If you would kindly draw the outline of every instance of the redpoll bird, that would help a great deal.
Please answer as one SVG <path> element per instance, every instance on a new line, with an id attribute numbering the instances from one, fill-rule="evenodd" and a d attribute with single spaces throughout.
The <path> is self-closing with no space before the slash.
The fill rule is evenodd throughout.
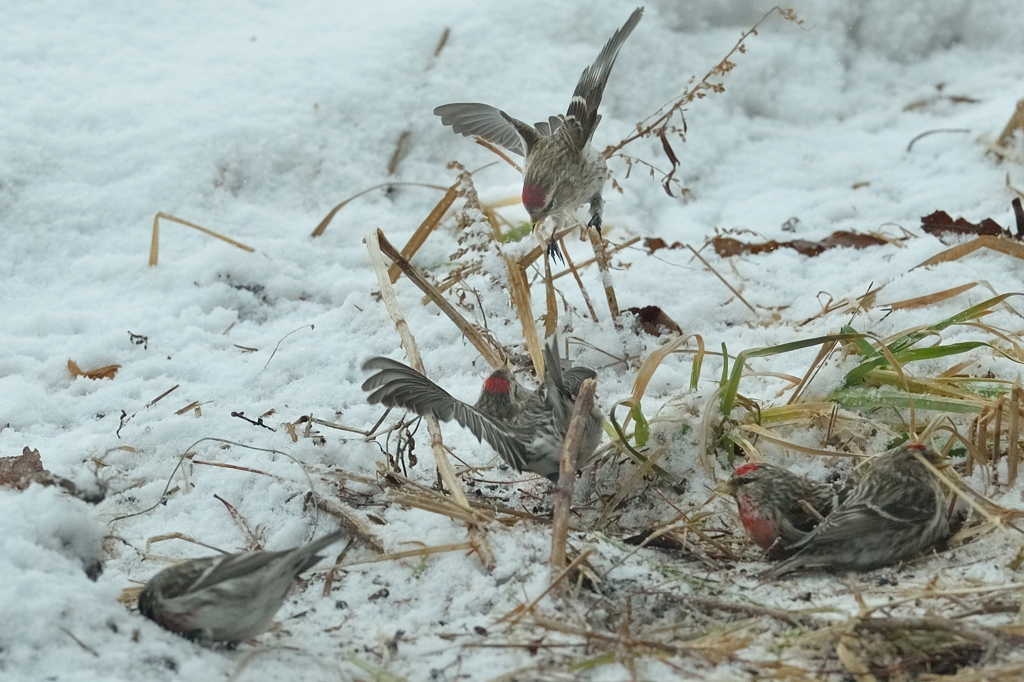
<path id="1" fill-rule="evenodd" d="M 399 362 L 383 357 L 370 358 L 362 367 L 366 370 L 379 370 L 362 384 L 363 391 L 372 391 L 368 398 L 370 403 L 403 408 L 421 415 L 432 414 L 442 421 L 454 420 L 472 432 L 479 440 L 488 442 L 505 462 L 517 470 L 534 472 L 556 482 L 559 474 L 559 457 L 579 389 L 585 379 L 596 379 L 596 371 L 585 367 L 573 367 L 563 371 L 557 352 L 554 337 L 544 349 L 545 365 L 544 382 L 535 390 L 531 391 L 517 383 L 507 368 L 496 370 L 486 380 L 475 406 L 458 400 L 418 372 Z M 601 438 L 604 416 L 595 408 L 587 418 L 577 456 L 577 468 L 583 468 L 591 458 Z"/>
<path id="2" fill-rule="evenodd" d="M 795 554 L 763 574 L 765 578 L 773 578 L 799 569 L 820 567 L 833 569 L 864 570 L 889 565 L 921 555 L 948 536 L 949 531 L 942 487 L 936 478 L 917 457 L 922 457 L 934 466 L 940 466 L 940 456 L 933 450 L 921 444 L 904 444 L 877 457 L 847 498 L 820 525 L 791 547 Z"/>
<path id="3" fill-rule="evenodd" d="M 810 480 L 773 465 L 762 463 L 748 463 L 737 468 L 729 480 L 718 488 L 736 498 L 740 519 L 750 539 L 776 557 L 784 556 L 789 547 L 800 540 L 834 509 L 838 501 L 836 492 L 830 485 Z"/>
<path id="4" fill-rule="evenodd" d="M 565 115 L 551 116 L 547 121 L 531 126 L 491 106 L 478 103 L 460 103 L 443 105 L 434 109 L 434 114 L 441 117 L 442 124 L 452 126 L 453 132 L 468 136 L 477 136 L 524 157 L 523 167 L 524 179 L 522 200 L 535 227 L 548 217 L 553 217 L 556 231 L 569 222 L 572 212 L 585 202 L 590 204 L 590 226 L 601 230 L 603 205 L 602 192 L 608 173 L 605 158 L 591 147 L 591 139 L 602 117 L 597 113 L 609 75 L 621 47 L 642 17 L 643 7 L 636 9 L 622 27 L 613 34 L 592 65 L 583 70 Z M 555 245 L 552 238 L 549 249 Z"/>
<path id="5" fill-rule="evenodd" d="M 323 558 L 315 553 L 347 536 L 347 531 L 339 530 L 304 546 L 284 551 L 253 551 L 191 560 L 165 569 L 150 579 L 138 597 L 139 612 L 166 629 L 200 641 L 236 643 L 250 639 L 266 630 L 294 584 L 296 577 Z"/>

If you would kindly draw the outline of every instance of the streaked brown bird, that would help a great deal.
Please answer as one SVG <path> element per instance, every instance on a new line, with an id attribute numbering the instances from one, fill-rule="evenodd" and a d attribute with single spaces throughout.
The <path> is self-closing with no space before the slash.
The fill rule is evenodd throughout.
<path id="1" fill-rule="evenodd" d="M 559 457 L 581 384 L 586 379 L 597 379 L 594 370 L 580 366 L 563 370 L 557 351 L 557 341 L 553 336 L 544 349 L 545 365 L 544 380 L 538 388 L 532 391 L 518 384 L 507 367 L 496 370 L 487 378 L 477 401 L 473 406 L 460 401 L 418 372 L 399 362 L 383 357 L 370 358 L 363 366 L 364 370 L 377 371 L 362 384 L 363 390 L 370 392 L 369 403 L 403 408 L 421 415 L 432 414 L 442 421 L 454 420 L 494 448 L 504 461 L 518 471 L 534 472 L 556 482 L 559 472 Z M 603 415 L 596 408 L 588 415 L 577 457 L 577 467 L 582 468 L 590 461 L 602 436 Z"/>
<path id="2" fill-rule="evenodd" d="M 787 554 L 787 550 L 820 523 L 821 519 L 829 515 L 838 503 L 838 494 L 832 486 L 799 476 L 783 468 L 765 463 L 747 463 L 737 468 L 728 481 L 719 486 L 720 491 L 730 494 L 736 499 L 740 520 L 750 539 L 768 552 L 770 557 L 781 558 Z"/>
<path id="3" fill-rule="evenodd" d="M 763 574 L 764 578 L 773 578 L 801 569 L 820 568 L 860 571 L 889 565 L 919 556 L 947 537 L 949 532 L 943 488 L 919 457 L 938 468 L 943 464 L 938 453 L 922 444 L 910 442 L 876 457 L 851 493 L 822 523 L 791 547 L 794 554 Z"/>
<path id="4" fill-rule="evenodd" d="M 253 638 L 267 629 L 293 586 L 298 575 L 310 568 L 323 558 L 316 553 L 347 536 L 347 531 L 339 530 L 303 546 L 283 551 L 251 551 L 191 560 L 163 569 L 147 582 L 138 599 L 138 608 L 141 613 L 166 629 L 194 640 L 234 644 Z"/>
<path id="5" fill-rule="evenodd" d="M 608 176 L 606 161 L 591 145 L 594 133 L 601 119 L 598 111 L 609 76 L 620 49 L 642 17 L 643 7 L 635 10 L 622 27 L 612 35 L 592 65 L 583 70 L 566 113 L 531 126 L 494 107 L 479 103 L 458 103 L 439 106 L 433 110 L 444 125 L 465 136 L 477 136 L 524 157 L 522 201 L 535 228 L 548 217 L 553 217 L 556 232 L 570 221 L 575 210 L 584 203 L 589 203 L 590 219 L 588 225 L 601 231 L 603 216 L 603 188 Z M 548 243 L 549 251 L 558 254 L 553 239 Z"/>

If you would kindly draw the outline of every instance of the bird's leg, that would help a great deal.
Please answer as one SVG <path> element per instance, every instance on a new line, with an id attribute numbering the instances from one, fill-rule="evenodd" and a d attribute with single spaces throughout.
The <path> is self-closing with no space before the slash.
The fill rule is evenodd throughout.
<path id="1" fill-rule="evenodd" d="M 556 241 L 557 236 L 561 229 L 566 224 L 566 219 L 561 214 L 557 214 L 551 218 L 552 227 L 550 233 L 545 236 L 544 232 L 540 227 L 545 223 L 535 224 L 534 228 L 543 245 L 545 245 L 547 255 L 554 260 L 557 260 L 564 265 L 565 261 L 560 249 Z"/>
<path id="2" fill-rule="evenodd" d="M 592 197 L 589 202 L 590 220 L 587 226 L 595 228 L 600 236 L 602 229 L 603 198 L 599 192 Z"/>
<path id="3" fill-rule="evenodd" d="M 547 255 L 553 260 L 557 260 L 563 265 L 565 265 L 565 259 L 555 239 L 554 233 L 547 241 Z"/>

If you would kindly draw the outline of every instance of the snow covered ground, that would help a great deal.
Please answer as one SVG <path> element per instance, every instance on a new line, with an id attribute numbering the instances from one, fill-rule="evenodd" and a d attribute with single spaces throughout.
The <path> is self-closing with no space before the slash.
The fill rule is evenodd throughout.
<path id="1" fill-rule="evenodd" d="M 629 2 L 243 2 L 200 3 L 44 2 L 5 5 L 0 35 L 0 457 L 38 448 L 45 468 L 87 487 L 105 480 L 107 497 L 94 507 L 49 489 L 0 490 L 0 676 L 7 680 L 393 679 L 480 680 L 551 676 L 561 679 L 748 678 L 753 661 L 799 660 L 798 652 L 776 653 L 768 624 L 735 659 L 674 655 L 603 659 L 578 636 L 498 619 L 541 594 L 548 581 L 549 526 L 539 520 L 487 531 L 497 566 L 490 572 L 464 550 L 375 563 L 367 547 L 354 544 L 325 598 L 321 570 L 281 608 L 277 629 L 234 651 L 207 649 L 165 632 L 117 600 L 173 561 L 212 553 L 171 533 L 227 550 L 294 547 L 337 523 L 305 504 L 309 473 L 318 492 L 354 509 L 390 553 L 466 542 L 465 526 L 442 515 L 399 505 L 373 481 L 384 459 L 378 446 L 350 433 L 317 426 L 321 438 L 292 439 L 281 425 L 306 415 L 365 430 L 381 416 L 360 391 L 362 361 L 379 353 L 403 359 L 391 321 L 377 298 L 362 236 L 378 227 L 401 246 L 441 196 L 416 186 L 369 194 L 344 207 L 319 239 L 309 233 L 336 203 L 387 179 L 447 186 L 455 180 L 450 159 L 476 169 L 495 157 L 442 126 L 430 110 L 447 101 L 486 101 L 530 122 L 564 110 L 579 74 L 634 7 Z M 748 230 L 739 239 L 820 240 L 838 230 L 877 231 L 907 240 L 863 249 L 836 248 L 811 259 L 788 249 L 722 260 L 707 248 L 704 257 L 755 307 L 752 311 L 685 250 L 628 249 L 615 256 L 614 282 L 621 307 L 656 305 L 711 349 L 741 350 L 827 334 L 848 323 L 881 336 L 948 317 L 992 295 L 1022 290 L 1020 260 L 983 250 L 954 263 L 910 270 L 946 247 L 919 229 L 920 217 L 938 210 L 1013 226 L 1010 186 L 1024 188 L 1024 168 L 987 156 L 978 138 L 998 136 L 1024 92 L 1024 17 L 1015 1 L 797 2 L 801 25 L 770 17 L 723 80 L 726 90 L 688 106 L 686 144 L 672 138 L 689 199 L 672 198 L 638 166 L 628 179 L 621 158 L 609 163 L 623 192 L 606 189 L 605 235 L 616 244 L 635 234 L 699 246 L 717 229 Z M 716 64 L 770 3 L 651 1 L 611 75 L 595 146 L 613 144 Z M 625 547 L 619 539 L 674 517 L 653 484 L 621 509 L 613 531 L 587 532 L 597 513 L 580 515 L 573 546 L 595 548 L 591 560 L 618 594 L 744 594 L 763 565 L 749 549 L 725 577 L 687 555 Z M 578 287 L 558 281 L 573 311 L 562 315 L 568 336 L 635 363 L 629 368 L 574 340 L 569 349 L 578 362 L 599 368 L 598 402 L 604 409 L 629 396 L 637 365 L 661 341 L 610 325 L 595 268 L 583 272 L 600 321 L 588 320 Z M 644 398 L 645 414 L 673 414 L 693 427 L 662 464 L 690 486 L 673 504 L 702 506 L 714 482 L 696 461 L 700 417 L 718 383 L 721 362 L 708 358 L 696 393 L 688 393 L 691 355 L 676 355 L 659 369 Z M 489 367 L 404 277 L 396 287 L 430 374 L 459 398 L 474 400 Z M 885 599 L 919 588 L 1010 583 L 1019 541 L 999 533 L 901 572 Z M 760 589 L 756 602 L 792 609 L 794 591 L 853 616 L 857 582 L 819 574 Z M 551 513 L 546 481 L 492 467 L 473 488 L 523 510 Z M 987 283 L 935 306 L 887 313 L 883 306 L 815 318 L 824 304 L 885 284 L 876 304 L 894 302 L 980 280 Z M 503 290 L 480 275 L 481 298 L 467 314 L 518 353 L 523 338 Z M 694 636 L 699 624 L 672 624 L 677 604 L 638 597 L 633 636 L 669 643 Z M 606 461 L 576 487 L 581 508 L 598 512 L 633 465 Z M 253 246 L 252 254 L 175 223 L 162 222 L 159 266 L 147 265 L 152 219 L 161 210 Z M 414 262 L 441 277 L 458 237 L 450 220 L 433 235 Z M 518 195 L 521 178 L 503 163 L 474 177 L 484 202 Z M 494 454 L 453 425 L 445 440 L 469 465 L 498 465 Z M 817 349 L 752 362 L 756 371 L 801 376 Z M 1019 367 L 982 347 L 967 372 L 1013 379 Z M 743 380 L 742 393 L 769 406 L 787 383 L 768 374 Z M 423 429 L 411 477 L 428 486 L 436 479 Z M 838 360 L 821 371 L 809 391 L 824 396 L 852 365 Z M 571 617 L 614 634 L 619 627 L 580 598 Z M 708 502 L 714 527 L 739 532 L 730 499 Z M 667 168 L 659 141 L 642 139 L 624 152 Z M 102 535 L 106 570 L 92 583 L 80 568 Z M 85 369 L 120 364 L 114 379 L 73 378 L 68 359 Z M 784 463 L 822 477 L 822 461 L 790 454 Z M 1001 308 L 985 321 L 1018 332 L 1021 318 Z M 1003 504 L 1021 507 L 1021 486 L 988 491 Z M 404 130 L 409 151 L 390 178 L 387 164 Z M 975 329 L 954 326 L 943 340 L 991 340 Z M 234 441 L 199 443 L 192 463 L 174 472 L 189 445 L 208 437 Z M 789 437 L 822 448 L 821 430 Z M 570 239 L 570 253 L 581 262 L 590 247 Z M 534 289 L 535 313 L 544 312 L 540 283 Z M 863 443 L 876 452 L 891 433 Z M 446 26 L 451 34 L 439 55 L 433 55 Z"/>

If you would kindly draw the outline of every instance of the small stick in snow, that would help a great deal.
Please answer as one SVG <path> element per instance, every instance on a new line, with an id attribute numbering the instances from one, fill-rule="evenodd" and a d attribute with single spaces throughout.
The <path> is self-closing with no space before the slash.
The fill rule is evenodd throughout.
<path id="1" fill-rule="evenodd" d="M 159 239 L 159 222 L 161 218 L 187 226 L 209 235 L 233 245 L 248 252 L 254 252 L 254 248 L 236 241 L 226 236 L 201 226 L 162 212 L 158 212 L 154 219 L 152 232 L 149 265 L 155 267 L 158 263 Z"/>
<path id="2" fill-rule="evenodd" d="M 503 354 L 499 349 L 494 348 L 476 328 L 425 278 L 418 271 L 387 239 L 379 228 L 375 234 L 380 251 L 393 262 L 393 267 L 397 267 L 453 322 L 491 366 L 496 369 L 505 365 Z M 413 364 L 417 371 L 423 370 Z M 388 282 L 395 282 L 392 277 Z"/>
<path id="3" fill-rule="evenodd" d="M 554 497 L 552 532 L 552 547 L 550 559 L 552 585 L 562 579 L 566 566 L 566 547 L 570 513 L 576 469 L 577 453 L 587 417 L 592 412 L 596 382 L 592 379 L 586 379 L 581 385 L 575 403 L 572 415 L 560 455 L 560 473 Z"/>

